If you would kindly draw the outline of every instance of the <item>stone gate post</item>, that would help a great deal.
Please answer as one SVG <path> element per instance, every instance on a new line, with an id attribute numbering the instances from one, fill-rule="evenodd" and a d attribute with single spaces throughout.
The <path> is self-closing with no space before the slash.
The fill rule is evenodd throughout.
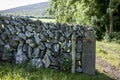
<path id="1" fill-rule="evenodd" d="M 95 75 L 95 56 L 96 42 L 95 36 L 93 31 L 91 30 L 89 30 L 85 32 L 85 38 L 83 40 L 83 46 L 82 59 L 82 67 L 83 73 L 92 74 L 90 75 Z"/>

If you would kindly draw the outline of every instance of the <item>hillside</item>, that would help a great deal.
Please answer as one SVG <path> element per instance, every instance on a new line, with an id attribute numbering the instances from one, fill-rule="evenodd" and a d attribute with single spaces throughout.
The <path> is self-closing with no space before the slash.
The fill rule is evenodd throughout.
<path id="1" fill-rule="evenodd" d="M 18 7 L 14 8 L 0 11 L 0 14 L 5 14 L 6 15 L 7 14 L 14 15 L 17 16 L 15 15 L 25 16 L 29 16 L 42 17 L 46 17 L 51 16 L 46 12 L 48 11 L 46 11 L 49 5 L 49 2 L 44 2 L 40 3 L 34 4 Z"/>

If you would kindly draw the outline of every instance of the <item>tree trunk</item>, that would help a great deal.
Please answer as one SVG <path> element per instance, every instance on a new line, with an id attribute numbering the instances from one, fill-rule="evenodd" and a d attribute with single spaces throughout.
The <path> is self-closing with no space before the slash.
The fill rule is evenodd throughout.
<path id="1" fill-rule="evenodd" d="M 109 31 L 108 25 L 105 25 L 106 32 L 108 35 Z"/>
<path id="2" fill-rule="evenodd" d="M 110 22 L 109 27 L 110 25 L 109 31 L 109 35 L 111 35 L 113 31 L 113 25 L 114 27 L 113 22 L 113 13 L 111 11 L 109 14 L 110 20 Z"/>
<path id="3" fill-rule="evenodd" d="M 112 4 L 114 3 L 114 0 L 110 0 L 109 5 L 109 10 L 110 8 L 109 15 L 110 20 L 109 27 L 109 36 L 112 34 L 114 26 L 113 19 L 113 14 L 116 10 L 120 4 L 120 0 L 118 1 L 117 1 L 116 5 Z"/>
<path id="4" fill-rule="evenodd" d="M 114 1 L 110 0 L 109 5 L 109 10 L 110 8 L 109 13 L 109 37 L 113 31 L 113 19 L 112 6 L 112 2 Z"/>

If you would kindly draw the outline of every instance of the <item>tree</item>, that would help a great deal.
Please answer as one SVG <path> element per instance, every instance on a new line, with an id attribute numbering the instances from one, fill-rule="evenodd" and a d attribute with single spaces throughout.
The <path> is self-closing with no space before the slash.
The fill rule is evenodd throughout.
<path id="1" fill-rule="evenodd" d="M 108 23 L 110 23 L 109 28 L 110 26 L 109 31 L 109 33 L 107 34 L 111 35 L 113 31 L 114 23 L 113 19 L 113 15 L 117 9 L 120 4 L 120 0 L 110 0 L 109 3 L 108 11 L 109 15 L 110 22 Z"/>
<path id="2" fill-rule="evenodd" d="M 114 15 L 120 11 L 119 5 L 120 7 L 120 0 L 51 0 L 51 6 L 49 10 L 49 14 L 50 12 L 53 16 L 54 15 L 58 22 L 62 23 L 66 22 L 72 24 L 76 23 L 86 25 L 88 25 L 95 26 L 93 27 L 99 31 L 103 31 L 103 34 L 106 33 L 108 37 L 109 36 L 119 27 L 117 26 L 115 27 L 113 26 L 119 23 L 120 23 L 120 20 L 119 22 L 116 20 L 119 20 L 114 18 L 116 17 L 120 19 L 120 15 L 118 15 L 120 14 Z M 99 32 L 98 33 L 99 35 Z"/>

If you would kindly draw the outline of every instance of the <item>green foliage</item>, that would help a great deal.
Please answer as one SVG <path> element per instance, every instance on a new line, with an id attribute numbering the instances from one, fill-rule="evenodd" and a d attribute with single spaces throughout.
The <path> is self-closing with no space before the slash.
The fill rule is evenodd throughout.
<path id="1" fill-rule="evenodd" d="M 109 36 L 106 35 L 104 38 L 105 40 L 110 42 L 113 41 L 120 44 L 120 32 L 114 32 Z"/>
<path id="2" fill-rule="evenodd" d="M 71 64 L 72 60 L 71 58 L 66 58 L 68 59 L 64 59 L 62 66 L 64 71 L 66 71 L 71 70 L 72 62 Z"/>
<path id="3" fill-rule="evenodd" d="M 63 23 L 67 22 L 68 23 L 73 24 L 77 23 L 78 24 L 94 26 L 95 29 L 97 34 L 96 33 L 97 39 L 102 39 L 107 33 L 107 35 L 109 38 L 111 34 L 109 33 L 116 31 L 116 32 L 120 31 L 120 27 L 119 29 L 120 23 L 120 0 L 51 0 L 51 6 L 48 11 L 49 11 L 49 13 L 55 16 L 58 22 Z M 111 21 L 110 23 L 110 19 L 113 23 L 110 28 Z M 112 20 L 110 17 L 110 14 L 112 14 Z"/>

